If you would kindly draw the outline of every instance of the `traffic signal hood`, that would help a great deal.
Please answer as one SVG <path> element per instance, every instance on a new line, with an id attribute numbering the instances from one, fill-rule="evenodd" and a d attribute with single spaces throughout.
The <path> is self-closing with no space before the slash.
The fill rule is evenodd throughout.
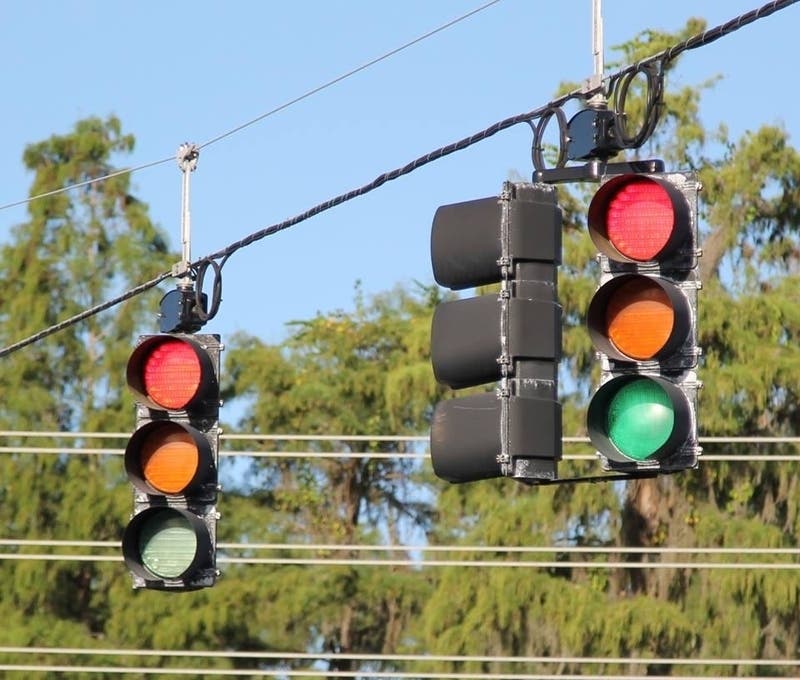
<path id="1" fill-rule="evenodd" d="M 589 234 L 600 252 L 600 283 L 587 311 L 589 334 L 601 360 L 601 384 L 591 400 L 586 417 L 590 439 L 608 468 L 625 470 L 648 469 L 669 472 L 695 467 L 700 450 L 697 441 L 697 364 L 700 351 L 697 342 L 698 243 L 697 238 L 697 193 L 700 186 L 692 173 L 623 174 L 604 181 L 592 200 L 588 212 Z"/>
<path id="2" fill-rule="evenodd" d="M 133 577 L 134 587 L 174 590 L 189 590 L 213 585 L 216 577 L 216 502 L 218 487 L 219 391 L 219 358 L 221 347 L 218 335 L 163 334 L 141 337 L 128 362 L 127 382 L 137 401 L 136 429 L 127 444 L 124 456 L 126 472 L 134 489 L 134 511 L 123 537 L 123 555 Z"/>
<path id="3" fill-rule="evenodd" d="M 454 290 L 500 282 L 500 293 L 445 301 L 437 306 L 432 320 L 431 357 L 435 379 L 455 390 L 500 381 L 493 391 L 443 401 L 436 406 L 431 425 L 431 458 L 436 475 L 451 482 L 464 482 L 507 475 L 528 482 L 554 479 L 561 449 L 561 414 L 557 396 L 557 367 L 560 354 L 561 311 L 556 297 L 556 272 L 561 248 L 561 214 L 553 186 L 506 182 L 501 196 L 442 206 L 436 212 L 432 225 L 431 254 L 435 281 Z"/>

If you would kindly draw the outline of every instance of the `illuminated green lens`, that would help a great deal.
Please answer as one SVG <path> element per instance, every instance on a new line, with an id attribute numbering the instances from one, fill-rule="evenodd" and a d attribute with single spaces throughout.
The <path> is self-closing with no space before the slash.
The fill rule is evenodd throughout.
<path id="1" fill-rule="evenodd" d="M 656 382 L 642 377 L 631 381 L 620 388 L 610 401 L 608 410 L 607 423 L 608 437 L 622 454 L 634 460 L 640 461 L 648 459 L 662 446 L 666 443 L 673 431 L 675 416 L 671 401 L 665 390 Z"/>
<path id="2" fill-rule="evenodd" d="M 188 519 L 181 514 L 168 510 L 156 514 L 143 525 L 140 535 L 139 548 L 143 565 L 156 576 L 162 578 L 178 578 L 191 566 L 198 548 L 195 533 Z"/>

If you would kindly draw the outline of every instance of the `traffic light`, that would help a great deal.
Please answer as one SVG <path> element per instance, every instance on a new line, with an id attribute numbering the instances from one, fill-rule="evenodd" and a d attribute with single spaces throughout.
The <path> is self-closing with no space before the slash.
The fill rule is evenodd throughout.
<path id="1" fill-rule="evenodd" d="M 132 575 L 134 587 L 179 591 L 213 586 L 216 578 L 216 541 L 220 388 L 219 381 L 220 340 L 218 335 L 173 333 L 141 336 L 127 364 L 127 382 L 136 399 L 137 415 L 136 429 L 128 442 L 124 456 L 125 469 L 134 491 L 134 507 L 131 520 L 124 532 L 122 544 L 124 560 Z"/>
<path id="2" fill-rule="evenodd" d="M 601 360 L 601 384 L 592 398 L 587 411 L 588 435 L 608 469 L 670 472 L 695 467 L 700 453 L 697 438 L 697 365 L 700 352 L 697 342 L 698 245 L 697 216 L 698 181 L 693 173 L 620 174 L 604 181 L 591 201 L 587 220 L 590 235 L 599 252 L 600 284 L 587 310 L 589 334 Z"/>
<path id="3" fill-rule="evenodd" d="M 437 306 L 432 320 L 431 359 L 436 380 L 456 390 L 491 383 L 493 389 L 441 402 L 435 407 L 431 428 L 431 458 L 436 475 L 453 483 L 505 476 L 532 483 L 556 479 L 561 450 L 561 411 L 557 396 L 557 369 L 560 356 L 561 310 L 557 302 L 556 275 L 561 249 L 561 214 L 552 185 L 505 182 L 501 196 L 442 206 L 437 210 L 432 225 L 431 254 L 434 277 L 439 284 L 455 290 L 500 282 L 500 293 L 445 301 Z"/>

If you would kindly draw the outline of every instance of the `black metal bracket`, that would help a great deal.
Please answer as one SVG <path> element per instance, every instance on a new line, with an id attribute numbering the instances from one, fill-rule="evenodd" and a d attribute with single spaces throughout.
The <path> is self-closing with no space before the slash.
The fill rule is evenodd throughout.
<path id="1" fill-rule="evenodd" d="M 665 167 L 663 160 L 654 159 L 635 161 L 609 163 L 603 160 L 594 159 L 583 165 L 539 170 L 533 172 L 533 181 L 549 184 L 556 184 L 561 183 L 599 181 L 603 176 L 631 173 L 650 173 L 663 172 Z"/>

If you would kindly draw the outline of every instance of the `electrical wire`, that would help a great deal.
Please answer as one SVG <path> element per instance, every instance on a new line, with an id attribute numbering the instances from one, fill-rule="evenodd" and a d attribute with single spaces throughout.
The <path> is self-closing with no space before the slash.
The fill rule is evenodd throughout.
<path id="1" fill-rule="evenodd" d="M 626 556 L 645 555 L 714 555 L 718 556 L 765 555 L 789 557 L 800 557 L 800 548 L 742 548 L 706 547 L 698 546 L 676 547 L 588 546 L 551 545 L 545 546 L 465 545 L 412 545 L 283 543 L 261 543 L 217 542 L 219 550 L 235 551 L 358 552 L 454 553 L 498 553 L 535 555 L 556 553 L 566 555 L 615 555 Z M 87 547 L 119 550 L 120 542 L 113 541 L 55 539 L 0 539 L 0 547 L 69 547 L 82 548 Z"/>
<path id="2" fill-rule="evenodd" d="M 362 71 L 415 45 L 481 12 L 496 4 L 502 0 L 490 0 L 490 1 L 428 32 L 361 65 L 274 108 L 259 116 L 199 145 L 201 149 L 212 145 L 283 110 L 355 75 Z"/>
<path id="3" fill-rule="evenodd" d="M 425 40 L 463 21 L 502 1 L 500 0 L 490 0 L 490 1 L 431 30 L 361 65 L 274 108 L 199 145 L 198 149 L 210 146 L 304 100 Z M 30 203 L 37 200 L 105 181 L 118 176 L 132 173 L 174 161 L 174 155 L 131 168 L 118 170 L 92 179 L 51 190 L 23 199 L 0 205 L 0 211 Z"/>
<path id="4" fill-rule="evenodd" d="M 95 656 L 209 658 L 309 661 L 327 662 L 334 660 L 391 662 L 412 663 L 417 662 L 462 663 L 471 662 L 475 663 L 540 664 L 612 664 L 625 665 L 658 664 L 722 666 L 733 665 L 793 667 L 800 666 L 800 660 L 794 659 L 699 658 L 695 657 L 600 657 L 560 656 L 513 656 L 418 654 L 378 654 L 341 652 L 331 653 L 212 650 L 194 650 L 46 647 L 26 647 L 0 646 L 0 654 L 42 654 Z"/>
<path id="5" fill-rule="evenodd" d="M 578 88 L 526 113 L 518 114 L 497 122 L 481 131 L 430 152 L 402 166 L 381 174 L 367 184 L 334 197 L 282 222 L 263 228 L 220 250 L 197 260 L 191 264 L 192 269 L 203 266 L 207 260 L 227 259 L 237 251 L 267 237 L 294 226 L 334 207 L 371 192 L 387 182 L 408 174 L 432 162 L 469 147 L 517 124 L 527 123 L 546 115 L 575 98 L 583 99 L 602 90 L 602 84 L 592 89 Z M 799 0 L 773 0 L 759 8 L 738 16 L 725 23 L 694 36 L 635 64 L 621 69 L 607 78 L 610 83 L 631 73 L 640 71 L 650 63 L 672 61 L 684 51 L 701 47 L 756 21 L 795 4 Z M 116 298 L 43 330 L 29 337 L 0 350 L 0 358 L 42 339 L 147 290 L 170 276 L 172 272 L 165 272 L 156 279 L 141 285 Z M 218 141 L 212 138 L 206 145 Z"/>
<path id="6" fill-rule="evenodd" d="M 668 675 L 565 674 L 561 673 L 551 674 L 502 673 L 482 672 L 478 673 L 460 672 L 409 672 L 359 669 L 350 671 L 336 670 L 275 668 L 271 669 L 238 669 L 99 666 L 25 664 L 0 664 L 0 670 L 15 672 L 73 672 L 113 674 L 164 675 L 178 675 L 221 676 L 271 677 L 278 678 L 291 677 L 362 678 L 426 680 L 674 680 L 676 676 Z M 737 680 L 741 675 L 714 675 L 715 680 Z M 680 676 L 682 680 L 708 680 L 709 676 Z M 747 676 L 754 680 L 774 680 L 774 676 Z M 333 653 L 326 660 L 334 660 L 339 656 Z"/>

